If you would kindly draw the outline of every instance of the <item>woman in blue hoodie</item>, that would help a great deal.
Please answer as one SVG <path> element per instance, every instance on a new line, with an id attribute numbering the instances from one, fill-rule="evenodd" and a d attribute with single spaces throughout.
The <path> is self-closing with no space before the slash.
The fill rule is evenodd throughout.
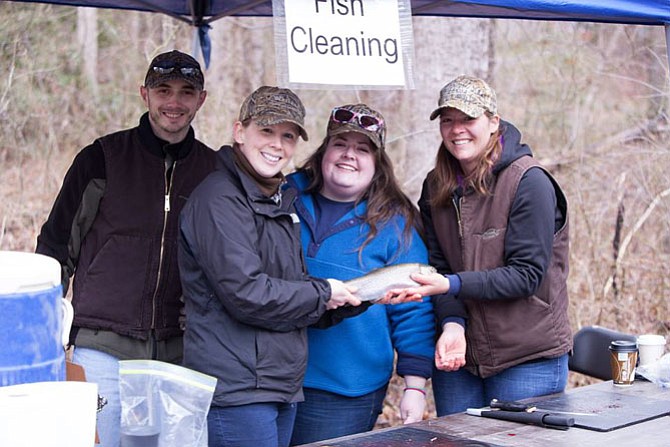
<path id="1" fill-rule="evenodd" d="M 418 231 L 418 212 L 397 184 L 390 159 L 385 151 L 385 123 L 381 114 L 363 104 L 351 104 L 332 109 L 325 139 L 316 151 L 297 172 L 288 177 L 288 182 L 300 192 L 295 205 L 301 221 L 303 251 L 310 276 L 347 280 L 363 275 L 372 270 L 394 264 L 415 262 L 428 263 L 427 250 Z M 431 375 L 435 332 L 432 306 L 429 299 L 418 302 L 371 306 L 363 313 L 327 329 L 308 328 L 309 357 L 304 384 L 305 401 L 299 404 L 292 441 L 295 445 L 372 430 L 382 409 L 387 387 L 393 373 L 394 355 L 398 354 L 396 372 L 406 380 L 399 411 L 405 423 L 421 421 L 425 407 L 425 382 Z"/>

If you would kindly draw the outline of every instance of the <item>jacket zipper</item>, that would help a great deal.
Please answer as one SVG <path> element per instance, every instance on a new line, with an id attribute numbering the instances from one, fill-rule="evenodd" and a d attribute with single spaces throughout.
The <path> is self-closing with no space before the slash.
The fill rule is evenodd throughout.
<path id="1" fill-rule="evenodd" d="M 459 237 L 462 247 L 463 241 L 463 229 L 461 213 L 461 208 L 463 200 L 462 196 L 457 198 L 452 196 L 452 201 L 454 208 L 456 212 L 457 221 L 459 232 Z M 478 363 L 478 359 L 476 353 L 476 349 L 470 349 L 470 355 L 474 364 L 477 368 L 477 372 L 481 377 L 480 367 Z M 469 347 L 473 345 L 472 341 L 466 334 L 466 342 Z M 460 248 L 463 250 L 463 247 Z"/>
<path id="2" fill-rule="evenodd" d="M 170 211 L 170 192 L 172 187 L 174 175 L 177 166 L 177 162 L 175 161 L 172 166 L 172 170 L 170 174 L 169 182 L 166 181 L 164 199 L 164 214 L 163 225 L 160 242 L 159 267 L 154 292 L 152 299 L 152 308 L 151 329 L 154 330 L 155 326 L 157 297 L 159 289 L 160 280 L 162 275 L 164 248 L 165 234 L 167 225 L 168 215 Z M 164 165 L 165 173 L 164 177 L 167 179 L 167 175 L 168 167 L 166 162 Z"/>
<path id="3" fill-rule="evenodd" d="M 457 222 L 459 230 L 459 235 L 462 240 L 463 237 L 463 231 L 461 217 L 461 211 L 462 197 L 458 198 L 452 197 L 452 201 L 454 208 L 456 212 Z"/>

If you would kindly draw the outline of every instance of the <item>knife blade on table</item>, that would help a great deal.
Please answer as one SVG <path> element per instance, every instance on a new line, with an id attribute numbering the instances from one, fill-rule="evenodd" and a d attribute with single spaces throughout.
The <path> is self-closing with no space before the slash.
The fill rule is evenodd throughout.
<path id="1" fill-rule="evenodd" d="M 597 414 L 591 413 L 574 412 L 549 409 L 539 408 L 532 404 L 528 404 L 514 401 L 501 401 L 497 399 L 492 399 L 489 406 L 493 409 L 516 412 L 528 412 L 528 413 L 536 411 L 555 414 L 559 414 L 577 416 L 597 416 Z"/>

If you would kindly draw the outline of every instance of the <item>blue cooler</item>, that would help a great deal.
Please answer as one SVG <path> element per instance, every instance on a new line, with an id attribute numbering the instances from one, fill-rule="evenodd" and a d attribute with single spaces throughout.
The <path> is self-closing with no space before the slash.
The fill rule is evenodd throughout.
<path id="1" fill-rule="evenodd" d="M 61 266 L 55 259 L 42 255 L 32 253 L 0 251 L 0 335 L 0 386 L 5 386 L 26 383 L 65 380 L 65 354 L 63 344 L 64 315 L 65 309 L 61 283 Z"/>

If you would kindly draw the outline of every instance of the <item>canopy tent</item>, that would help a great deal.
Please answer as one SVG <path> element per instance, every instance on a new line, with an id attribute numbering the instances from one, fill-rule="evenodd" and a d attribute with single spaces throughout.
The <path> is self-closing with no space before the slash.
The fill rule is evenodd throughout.
<path id="1" fill-rule="evenodd" d="M 411 0 L 413 15 L 492 18 L 507 18 L 545 20 L 565 20 L 650 25 L 670 25 L 670 3 L 666 0 L 583 0 L 577 1 L 535 0 Z M 272 16 L 272 0 L 78 0 L 17 0 L 32 2 L 149 11 L 165 13 L 198 26 L 209 23 L 219 18 L 227 16 Z"/>
<path id="2" fill-rule="evenodd" d="M 486 18 L 502 18 L 540 20 L 576 21 L 665 26 L 666 44 L 670 60 L 670 2 L 666 0 L 575 0 L 568 1 L 549 0 L 411 0 L 412 14 L 416 16 L 436 16 Z M 209 63 L 210 44 L 207 34 L 210 22 L 228 16 L 273 16 L 272 0 L 88 0 L 14 0 L 28 2 L 147 11 L 163 13 L 197 27 L 205 64 Z"/>

